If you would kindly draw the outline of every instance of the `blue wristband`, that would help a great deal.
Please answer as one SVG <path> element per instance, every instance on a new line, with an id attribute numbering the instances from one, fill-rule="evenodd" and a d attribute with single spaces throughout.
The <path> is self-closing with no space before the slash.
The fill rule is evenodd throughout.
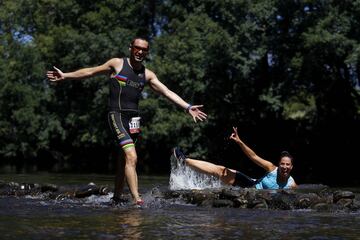
<path id="1" fill-rule="evenodd" d="M 193 105 L 189 104 L 185 111 L 188 113 L 190 109 L 192 106 Z"/>

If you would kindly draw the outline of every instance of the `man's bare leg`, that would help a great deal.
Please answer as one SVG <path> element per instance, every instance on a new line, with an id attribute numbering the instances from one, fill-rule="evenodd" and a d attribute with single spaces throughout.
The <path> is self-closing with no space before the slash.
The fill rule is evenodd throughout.
<path id="1" fill-rule="evenodd" d="M 140 201 L 141 199 L 139 195 L 138 188 L 138 179 L 136 170 L 137 158 L 137 154 L 135 148 L 136 147 L 130 147 L 124 150 L 125 156 L 125 168 L 124 166 L 125 177 L 129 188 L 133 198 L 135 202 Z"/>
<path id="2" fill-rule="evenodd" d="M 214 164 L 209 162 L 188 158 L 187 157 L 185 161 L 188 166 L 196 171 L 200 172 L 217 177 L 224 183 L 230 185 L 234 184 L 236 173 L 236 171 L 232 169 L 227 168 L 223 166 Z"/>

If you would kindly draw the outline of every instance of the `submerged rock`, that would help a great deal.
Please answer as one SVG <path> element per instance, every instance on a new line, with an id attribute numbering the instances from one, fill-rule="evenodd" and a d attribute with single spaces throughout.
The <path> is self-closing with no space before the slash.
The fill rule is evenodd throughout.
<path id="1" fill-rule="evenodd" d="M 58 186 L 57 186 L 53 184 L 45 184 L 40 187 L 41 188 L 41 192 L 46 192 L 51 191 L 49 192 L 54 192 L 58 191 Z"/>
<path id="2" fill-rule="evenodd" d="M 318 211 L 360 211 L 360 207 L 359 196 L 350 191 L 346 191 L 338 190 L 334 191 L 326 186 L 321 185 L 314 188 L 308 187 L 301 187 L 295 190 L 257 190 L 253 188 L 230 188 L 214 189 L 192 190 L 161 190 L 155 186 L 148 194 L 154 199 L 167 202 L 193 204 L 203 207 L 216 208 L 224 207 L 229 208 L 270 209 L 282 210 L 305 209 L 310 209 Z M 52 184 L 20 183 L 0 181 L 0 195 L 10 196 L 41 195 L 45 198 L 57 200 L 74 199 L 79 199 L 95 195 L 109 195 L 113 191 L 107 186 L 98 186 L 92 182 L 87 185 L 75 187 L 62 187 Z M 130 194 L 124 194 L 123 197 L 126 202 L 131 202 L 131 198 Z"/>
<path id="3" fill-rule="evenodd" d="M 351 200 L 355 198 L 355 194 L 353 192 L 347 191 L 336 191 L 335 193 L 334 191 L 333 197 L 333 201 L 336 203 L 343 199 L 347 199 Z"/>
<path id="4" fill-rule="evenodd" d="M 304 193 L 306 194 L 301 194 L 297 195 L 297 197 L 295 201 L 295 207 L 301 209 L 305 209 L 310 208 L 314 205 L 322 202 L 323 200 L 318 194 L 314 193 Z"/>
<path id="5" fill-rule="evenodd" d="M 231 207 L 235 208 L 266 209 L 286 210 L 303 209 L 311 209 L 319 211 L 337 211 L 339 210 L 360 211 L 360 202 L 354 193 L 346 191 L 338 191 L 334 192 L 329 188 L 325 188 L 321 187 L 311 191 L 308 187 L 306 191 L 290 190 L 257 190 L 252 188 L 248 189 L 217 189 L 195 190 L 167 191 L 163 194 L 168 199 L 181 199 L 187 203 L 208 207 Z"/>
<path id="6" fill-rule="evenodd" d="M 234 204 L 233 201 L 225 199 L 215 199 L 217 200 L 213 200 L 212 206 L 215 207 L 233 207 Z"/>

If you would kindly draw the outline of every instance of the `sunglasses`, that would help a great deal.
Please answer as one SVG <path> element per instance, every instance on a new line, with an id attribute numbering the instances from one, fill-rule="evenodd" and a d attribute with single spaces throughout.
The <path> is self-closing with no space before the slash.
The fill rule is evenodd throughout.
<path id="1" fill-rule="evenodd" d="M 145 53 L 147 53 L 149 50 L 149 48 L 144 48 L 139 46 L 133 45 L 132 48 L 137 52 L 141 51 L 140 50 L 144 52 Z"/>

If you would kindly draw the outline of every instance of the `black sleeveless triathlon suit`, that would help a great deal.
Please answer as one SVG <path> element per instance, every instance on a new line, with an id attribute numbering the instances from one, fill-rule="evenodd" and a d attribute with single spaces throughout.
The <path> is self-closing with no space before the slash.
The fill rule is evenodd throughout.
<path id="1" fill-rule="evenodd" d="M 138 105 L 141 94 L 146 82 L 145 77 L 145 68 L 144 66 L 138 71 L 133 70 L 129 63 L 127 58 L 123 58 L 123 66 L 120 72 L 110 78 L 109 83 L 110 90 L 109 103 L 109 108 L 108 119 L 111 130 L 120 146 L 125 150 L 130 147 L 133 147 L 139 134 L 139 129 L 136 130 L 135 133 L 131 133 L 129 124 L 132 118 L 140 116 L 139 115 Z"/>

